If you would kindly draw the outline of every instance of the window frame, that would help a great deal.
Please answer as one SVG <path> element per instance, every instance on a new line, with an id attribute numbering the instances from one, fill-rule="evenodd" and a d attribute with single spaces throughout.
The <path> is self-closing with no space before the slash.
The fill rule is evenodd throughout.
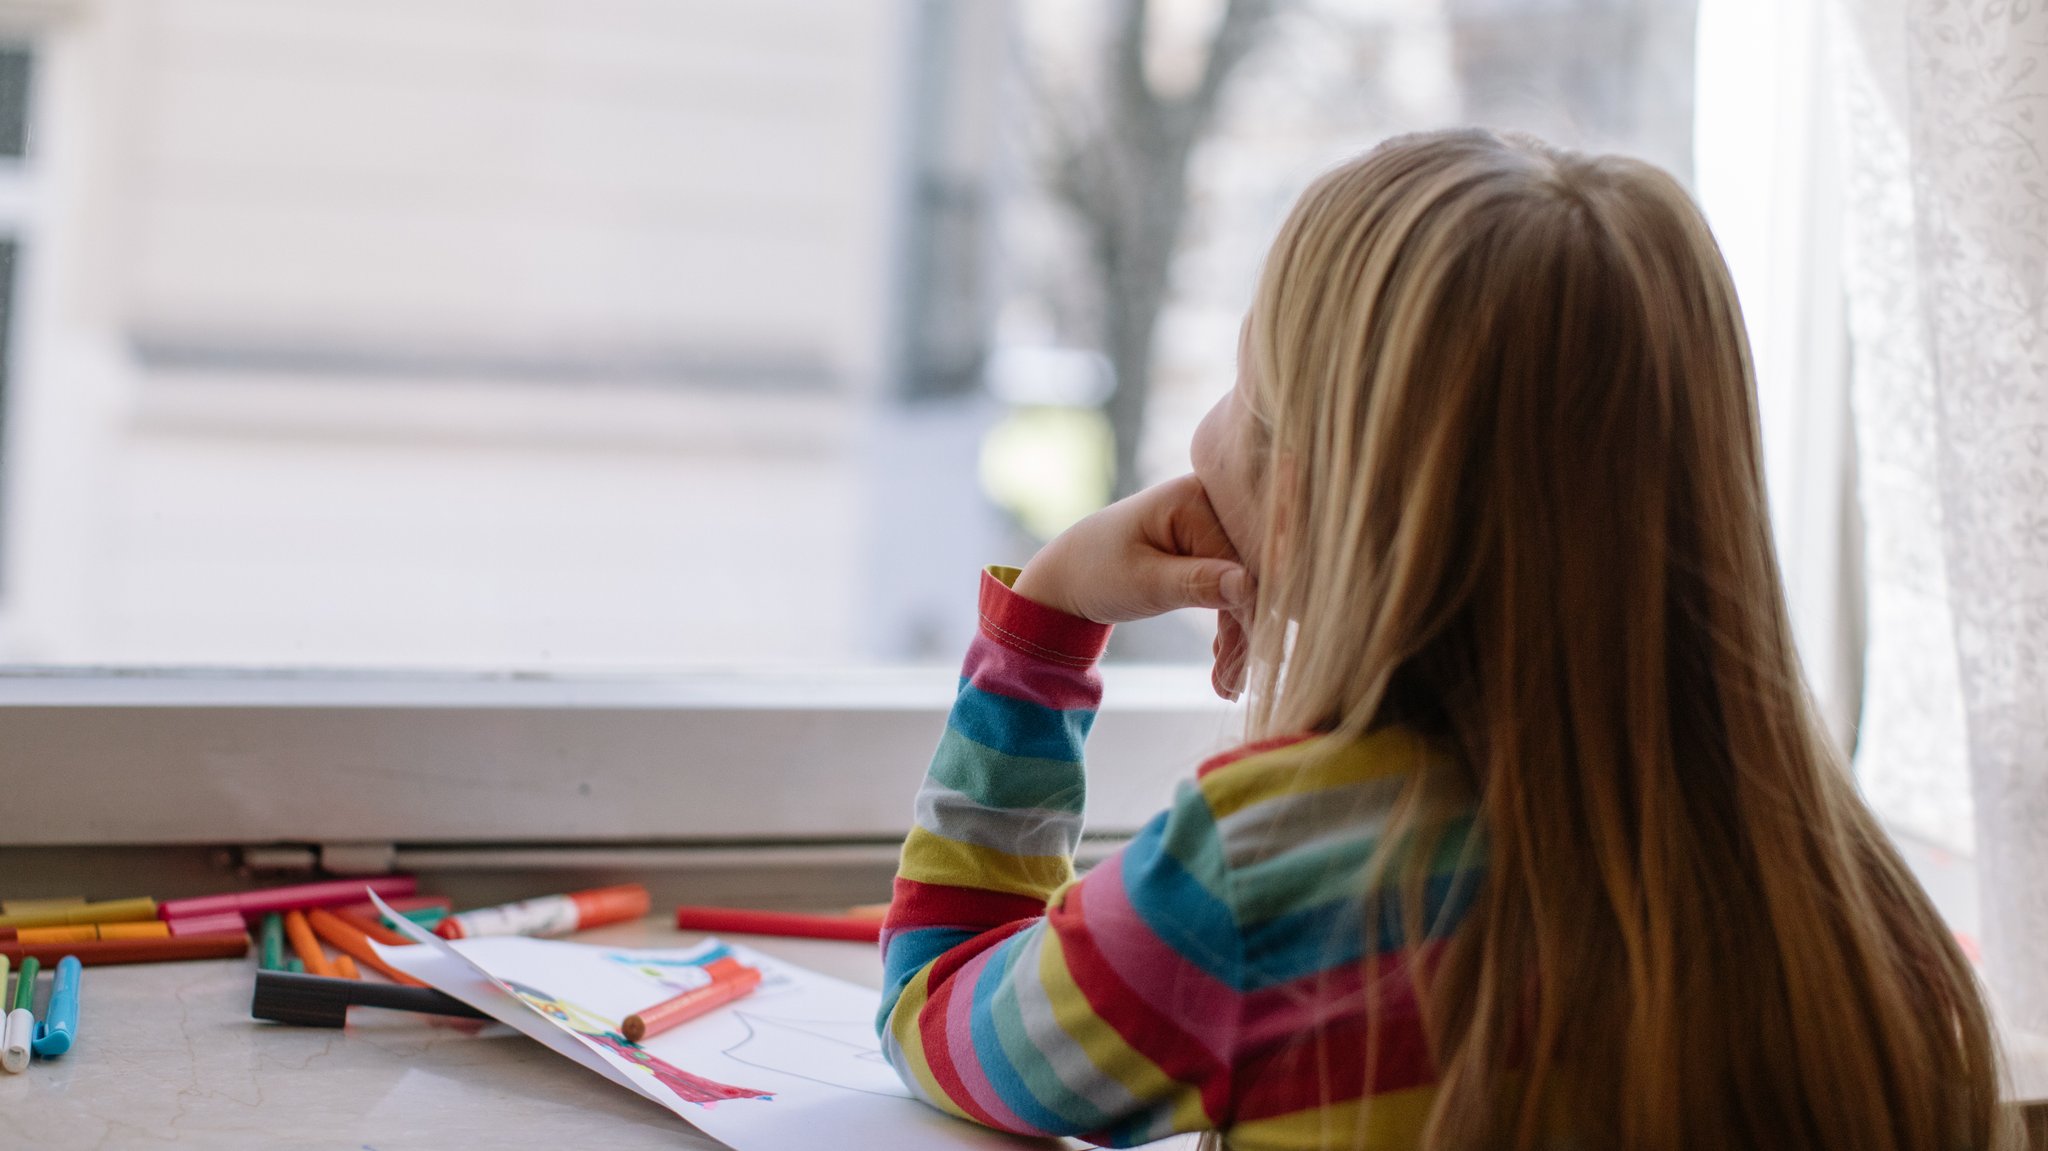
<path id="1" fill-rule="evenodd" d="M 957 689 L 957 675 L 941 667 L 631 677 L 16 669 L 0 677 L 0 773 L 10 797 L 0 808 L 0 843 L 19 846 L 295 843 L 360 851 L 404 844 L 629 844 L 890 843 L 908 831 L 912 800 Z M 1103 670 L 1108 700 L 1090 744 L 1089 820 L 1093 834 L 1128 835 L 1159 810 L 1202 758 L 1229 747 L 1240 724 L 1236 710 L 1207 694 L 1206 668 L 1111 665 Z"/>
<path id="2" fill-rule="evenodd" d="M 0 843 L 34 847 L 90 843 L 370 845 L 517 842 L 605 843 L 884 842 L 908 827 L 910 799 L 952 699 L 953 675 L 944 669 L 885 667 L 866 670 L 613 678 L 565 674 L 448 676 L 371 672 L 0 668 L 0 774 L 19 794 L 0 806 Z M 1090 825 L 1108 835 L 1128 833 L 1152 815 L 1201 758 L 1230 744 L 1236 713 L 1208 696 L 1202 668 L 1105 667 L 1109 694 L 1090 753 L 1104 768 L 1091 776 Z M 19 206 L 22 237 L 34 219 L 36 160 L 0 162 L 0 230 Z M 63 36 L 28 35 L 35 56 L 31 116 L 42 124 Z M 698 760 L 713 764 L 703 773 L 679 769 Z"/>

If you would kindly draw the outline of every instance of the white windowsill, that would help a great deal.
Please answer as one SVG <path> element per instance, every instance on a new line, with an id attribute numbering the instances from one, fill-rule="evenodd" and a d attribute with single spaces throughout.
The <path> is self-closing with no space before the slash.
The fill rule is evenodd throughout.
<path id="1" fill-rule="evenodd" d="M 907 831 L 912 797 L 939 736 L 958 681 L 950 668 L 704 673 L 660 677 L 393 675 L 298 671 L 0 671 L 0 779 L 9 780 L 10 802 L 0 806 L 0 842 L 13 845 L 349 843 L 432 844 L 670 844 L 891 841 Z M 1173 784 L 1234 739 L 1236 716 L 1207 692 L 1206 668 L 1110 667 L 1103 670 L 1108 696 L 1090 743 L 1089 829 L 1112 836 L 1134 830 L 1166 804 Z"/>

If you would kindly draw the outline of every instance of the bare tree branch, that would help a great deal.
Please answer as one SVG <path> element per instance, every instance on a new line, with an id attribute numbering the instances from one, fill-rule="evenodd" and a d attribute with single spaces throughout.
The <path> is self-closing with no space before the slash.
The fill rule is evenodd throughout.
<path id="1" fill-rule="evenodd" d="M 1204 127 L 1218 105 L 1223 88 L 1241 63 L 1262 40 L 1277 7 L 1273 0 L 1230 0 L 1213 39 L 1201 79 L 1190 98 L 1190 103 L 1199 111 Z"/>
<path id="2" fill-rule="evenodd" d="M 1086 95 L 1062 91 L 1034 76 L 1045 143 L 1038 161 L 1046 190 L 1073 213 L 1084 237 L 1103 307 L 1101 339 L 1116 373 L 1117 385 L 1106 405 L 1116 447 L 1115 496 L 1137 488 L 1137 456 L 1150 386 L 1153 335 L 1167 296 L 1171 263 L 1185 217 L 1189 160 L 1201 138 L 1211 129 L 1226 84 L 1273 24 L 1277 0 L 1230 0 L 1210 38 L 1201 75 L 1187 95 L 1166 99 L 1152 85 L 1145 71 L 1145 43 L 1149 27 L 1147 0 L 1116 0 L 1102 48 L 1093 115 Z"/>

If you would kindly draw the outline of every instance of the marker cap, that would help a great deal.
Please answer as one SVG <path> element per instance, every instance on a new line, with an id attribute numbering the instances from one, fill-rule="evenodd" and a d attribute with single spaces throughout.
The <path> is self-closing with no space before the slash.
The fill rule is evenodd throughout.
<path id="1" fill-rule="evenodd" d="M 637 919 L 647 915 L 651 907 L 651 898 L 647 889 L 638 883 L 573 892 L 569 895 L 578 908 L 579 930 Z"/>
<path id="2" fill-rule="evenodd" d="M 454 914 L 434 928 L 435 933 L 448 940 L 503 935 L 557 936 L 646 916 L 652 904 L 647 888 L 636 883 L 542 897 Z"/>
<path id="3" fill-rule="evenodd" d="M 99 938 L 99 927 L 90 924 L 0 929 L 23 943 L 55 943 L 89 941 Z"/>
<path id="4" fill-rule="evenodd" d="M 78 998 L 83 966 L 75 956 L 65 956 L 57 965 L 51 996 L 43 1018 L 35 1027 L 33 1041 L 34 1054 L 46 1058 L 62 1055 L 70 1049 L 77 1028 Z"/>
<path id="5" fill-rule="evenodd" d="M 34 1020 L 31 1012 L 24 1008 L 17 1008 L 7 1013 L 4 1029 L 0 1029 L 0 1067 L 9 1072 L 19 1073 L 29 1066 L 31 1055 L 31 1043 Z"/>
<path id="6" fill-rule="evenodd" d="M 243 931 L 247 929 L 242 915 L 230 912 L 209 915 L 178 917 L 164 922 L 171 936 L 183 936 L 197 934 L 212 934 Z M 101 938 L 110 938 L 103 931 Z"/>

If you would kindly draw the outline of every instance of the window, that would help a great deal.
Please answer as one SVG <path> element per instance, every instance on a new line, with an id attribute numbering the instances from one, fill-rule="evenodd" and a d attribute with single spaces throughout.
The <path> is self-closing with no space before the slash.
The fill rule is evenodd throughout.
<path id="1" fill-rule="evenodd" d="M 13 339 L 18 257 L 31 220 L 30 205 L 32 184 L 29 163 L 29 103 L 33 56 L 30 49 L 20 46 L 0 46 L 0 509 L 7 507 L 6 480 L 10 473 L 9 414 L 12 408 Z M 7 593 L 4 577 L 6 566 L 6 512 L 0 510 L 0 603 L 4 603 Z"/>
<path id="2" fill-rule="evenodd" d="M 1092 0 L 626 5 L 596 13 L 566 0 L 489 13 L 450 3 L 234 5 L 162 0 L 86 9 L 0 56 L 0 237 L 8 337 L 0 479 L 0 696 L 13 705 L 0 774 L 73 771 L 109 797 L 92 812 L 46 819 L 56 800 L 0 807 L 0 842 L 392 842 L 886 839 L 899 823 L 972 619 L 975 569 L 1016 557 L 1114 490 L 1182 470 L 1192 425 L 1231 379 L 1237 324 L 1265 246 L 1298 189 L 1319 169 L 1396 131 L 1470 120 L 1648 157 L 1693 180 L 1696 5 L 1680 0 L 1291 0 L 1251 27 L 1224 1 L 1142 5 L 1135 29 Z M 1141 767 L 1097 789 L 1095 827 L 1128 830 L 1230 725 L 1197 673 L 1114 667 L 1100 747 Z M 1133 176 L 1113 92 L 1143 90 L 1156 130 L 1199 101 L 1214 70 L 1213 102 L 1158 163 Z M 1136 665 L 1206 660 L 1204 620 L 1121 628 L 1113 659 Z M 1125 218 L 1103 197 L 1105 173 L 1166 197 Z M 174 798 L 124 795 L 122 781 L 146 776 Z"/>

